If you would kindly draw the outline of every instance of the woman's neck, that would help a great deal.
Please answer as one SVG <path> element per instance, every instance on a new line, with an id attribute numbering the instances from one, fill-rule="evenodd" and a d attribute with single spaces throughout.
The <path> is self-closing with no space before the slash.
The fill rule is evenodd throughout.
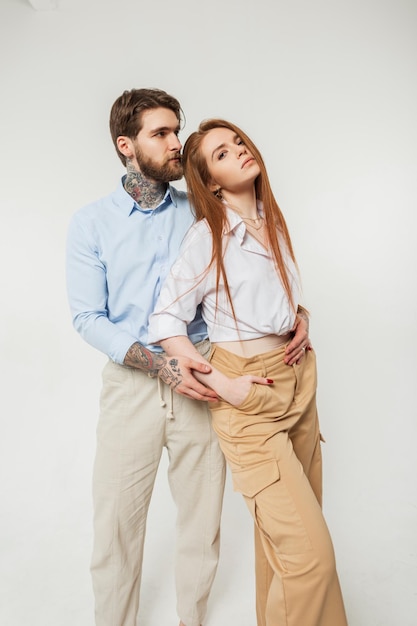
<path id="1" fill-rule="evenodd" d="M 165 183 L 151 180 L 147 178 L 136 168 L 131 160 L 128 160 L 126 165 L 127 173 L 124 183 L 124 188 L 141 207 L 152 208 L 156 208 L 161 202 L 165 195 L 167 185 Z"/>
<path id="2" fill-rule="evenodd" d="M 236 211 L 242 218 L 249 219 L 255 219 L 258 217 L 257 204 L 255 189 L 254 189 L 239 193 L 228 193 L 223 194 L 224 199 L 229 207 Z"/>

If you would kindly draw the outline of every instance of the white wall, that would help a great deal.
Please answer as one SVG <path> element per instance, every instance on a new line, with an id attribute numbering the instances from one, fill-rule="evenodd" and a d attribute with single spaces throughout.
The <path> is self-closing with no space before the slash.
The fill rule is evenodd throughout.
<path id="1" fill-rule="evenodd" d="M 90 485 L 101 368 L 106 358 L 82 342 L 71 326 L 64 285 L 64 243 L 69 217 L 82 205 L 113 190 L 122 171 L 108 134 L 108 113 L 113 100 L 127 87 L 161 87 L 179 97 L 188 118 L 183 140 L 203 117 L 224 116 L 243 126 L 263 151 L 279 203 L 287 217 L 304 279 L 306 303 L 312 313 L 311 337 L 319 358 L 319 403 L 325 446 L 325 512 L 333 537 L 351 626 L 413 626 L 417 623 L 416 378 L 416 299 L 417 95 L 417 3 L 413 0 L 293 0 L 211 0 L 207 5 L 193 0 L 59 0 L 57 11 L 35 11 L 26 0 L 0 0 L 1 115 L 0 126 L 1 407 L 0 624 L 6 626 L 87 626 L 93 624 L 89 569 L 92 534 Z M 251 522 L 240 498 L 228 484 L 225 505 L 222 558 L 205 626 L 254 626 Z M 142 626 L 176 622 L 171 563 L 174 512 L 162 467 L 151 511 L 143 587 Z"/>

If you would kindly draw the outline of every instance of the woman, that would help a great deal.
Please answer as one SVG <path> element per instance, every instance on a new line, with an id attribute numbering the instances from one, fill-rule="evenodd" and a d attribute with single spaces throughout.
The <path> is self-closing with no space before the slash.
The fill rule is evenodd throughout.
<path id="1" fill-rule="evenodd" d="M 200 302 L 213 348 L 210 357 L 212 373 L 196 376 L 217 392 L 220 401 L 210 405 L 214 427 L 231 471 L 234 488 L 242 493 L 255 523 L 255 544 L 258 626 L 347 626 L 346 618 L 336 570 L 332 542 L 321 511 L 321 463 L 320 436 L 316 405 L 316 369 L 314 352 L 308 349 L 300 363 L 290 367 L 285 362 L 285 350 L 295 323 L 300 297 L 300 285 L 293 249 L 284 218 L 273 195 L 261 154 L 241 129 L 226 121 L 214 119 L 203 122 L 185 143 L 183 159 L 185 177 L 197 221 L 187 234 L 180 255 L 163 287 L 156 310 L 150 321 L 150 342 L 159 342 L 168 354 L 181 354 L 203 360 L 187 338 L 186 326 L 193 318 Z"/>

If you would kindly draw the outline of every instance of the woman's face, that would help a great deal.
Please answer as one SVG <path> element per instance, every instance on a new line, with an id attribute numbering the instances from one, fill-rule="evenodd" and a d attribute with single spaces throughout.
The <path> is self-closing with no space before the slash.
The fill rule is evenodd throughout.
<path id="1" fill-rule="evenodd" d="M 223 191 L 237 193 L 240 191 L 244 191 L 252 186 L 256 178 L 260 172 L 259 166 L 255 159 L 238 135 L 233 131 L 227 128 L 216 128 L 209 131 L 202 141 L 201 146 L 201 151 L 206 161 L 209 172 L 211 176 L 210 189 L 213 191 L 220 187 Z"/>

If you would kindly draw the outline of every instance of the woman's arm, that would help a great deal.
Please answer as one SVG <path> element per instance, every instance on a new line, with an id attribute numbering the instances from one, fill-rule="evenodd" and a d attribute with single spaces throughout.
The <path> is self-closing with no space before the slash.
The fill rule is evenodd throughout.
<path id="1" fill-rule="evenodd" d="M 204 373 L 194 370 L 194 376 L 201 382 L 212 389 L 222 398 L 231 404 L 236 406 L 242 403 L 248 394 L 253 383 L 267 385 L 273 384 L 273 380 L 261 377 L 248 375 L 235 378 L 229 378 L 221 372 L 213 367 L 197 350 L 187 336 L 175 336 L 161 341 L 160 344 L 165 352 L 169 355 L 181 355 L 202 363 L 208 363 L 211 367 L 210 373 Z M 194 398 L 191 392 L 184 395 Z M 179 391 L 175 384 L 170 386 Z"/>

